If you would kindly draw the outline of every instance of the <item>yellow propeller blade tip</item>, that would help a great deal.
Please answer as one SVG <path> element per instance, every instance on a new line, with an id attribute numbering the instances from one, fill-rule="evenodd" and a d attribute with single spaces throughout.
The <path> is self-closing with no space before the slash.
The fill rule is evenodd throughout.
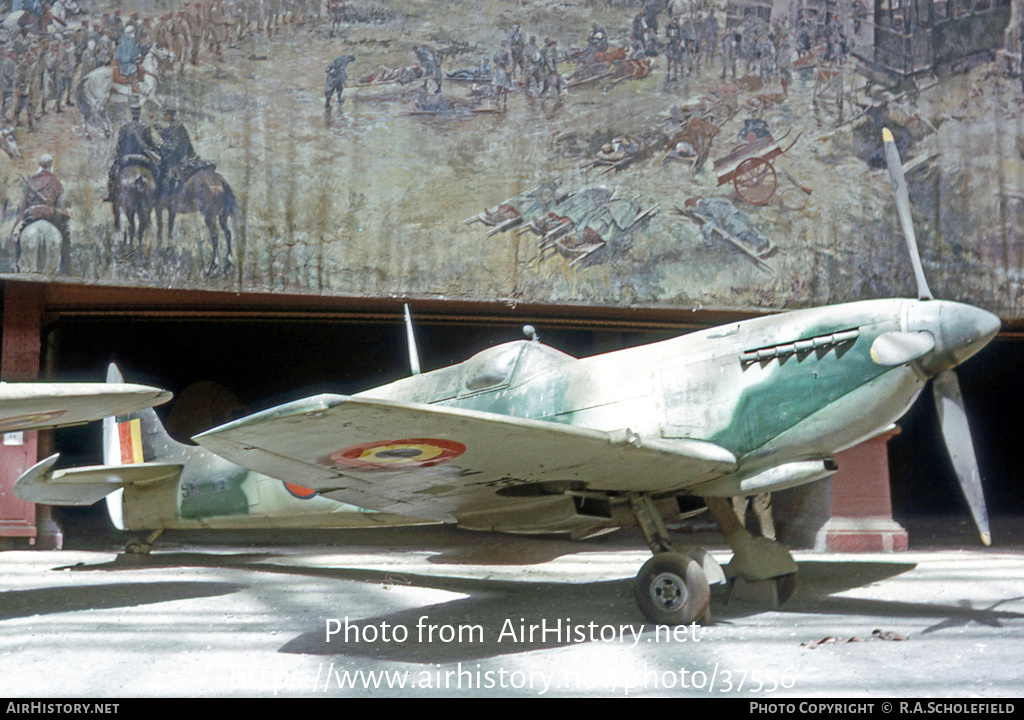
<path id="1" fill-rule="evenodd" d="M 980 535 L 983 545 L 987 546 L 991 546 L 991 537 L 989 533 L 984 533 Z"/>
<path id="2" fill-rule="evenodd" d="M 893 142 L 894 140 L 893 134 L 891 132 L 888 128 L 883 128 L 882 134 L 883 136 L 883 142 Z"/>

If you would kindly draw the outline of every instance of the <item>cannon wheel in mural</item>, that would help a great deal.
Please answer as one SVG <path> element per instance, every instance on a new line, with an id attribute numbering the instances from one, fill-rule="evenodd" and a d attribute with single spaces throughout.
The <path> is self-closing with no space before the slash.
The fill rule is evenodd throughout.
<path id="1" fill-rule="evenodd" d="M 775 169 L 769 161 L 759 157 L 750 157 L 741 162 L 733 175 L 733 182 L 737 195 L 743 202 L 753 205 L 765 205 L 773 197 L 777 187 L 777 175 Z"/>
<path id="2" fill-rule="evenodd" d="M 792 149 L 801 137 L 802 131 L 784 148 L 779 143 L 787 139 L 791 131 L 787 130 L 785 134 L 777 140 L 770 133 L 742 145 L 714 163 L 719 186 L 732 182 L 739 198 L 745 203 L 755 205 L 764 205 L 771 199 L 777 186 L 777 174 L 771 161 Z"/>

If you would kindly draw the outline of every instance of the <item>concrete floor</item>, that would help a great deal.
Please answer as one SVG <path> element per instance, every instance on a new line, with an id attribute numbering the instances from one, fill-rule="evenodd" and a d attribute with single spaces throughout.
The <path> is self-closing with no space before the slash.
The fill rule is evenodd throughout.
<path id="1" fill-rule="evenodd" d="M 713 595 L 714 624 L 666 632 L 644 622 L 631 597 L 634 574 L 649 555 L 636 536 L 622 531 L 601 542 L 583 543 L 460 532 L 443 527 L 276 537 L 255 546 L 251 539 L 212 535 L 213 546 L 175 535 L 160 540 L 150 557 L 124 556 L 106 538 L 79 539 L 60 552 L 21 550 L 0 552 L 0 695 L 11 697 L 294 696 L 721 696 L 766 699 L 792 697 L 1020 697 L 1024 691 L 1024 549 L 1021 544 L 960 549 L 948 541 L 898 554 L 844 555 L 796 552 L 801 571 L 795 596 L 779 610 L 767 610 Z M 714 536 L 700 537 L 723 562 L 730 554 Z M 564 632 L 529 637 L 530 628 L 545 623 Z M 906 640 L 869 639 L 875 629 L 906 636 Z"/>

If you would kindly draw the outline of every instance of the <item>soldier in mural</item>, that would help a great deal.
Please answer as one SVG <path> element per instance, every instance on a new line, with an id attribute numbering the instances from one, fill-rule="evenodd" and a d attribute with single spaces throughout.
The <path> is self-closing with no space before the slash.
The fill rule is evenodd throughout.
<path id="1" fill-rule="evenodd" d="M 346 8 L 347 0 L 326 0 L 326 9 L 331 21 L 330 37 L 335 37 L 336 33 L 340 35 L 342 25 Z"/>
<path id="2" fill-rule="evenodd" d="M 27 124 L 30 131 L 34 129 L 35 114 L 34 109 L 35 102 L 39 95 L 40 71 L 37 46 L 33 43 L 27 49 L 21 57 L 17 69 L 17 98 L 13 119 L 16 126 L 20 126 L 22 110 L 26 113 Z"/>
<path id="3" fill-rule="evenodd" d="M 524 91 L 529 93 L 531 86 L 538 90 L 542 85 L 543 79 L 542 56 L 541 50 L 537 44 L 536 36 L 532 36 L 524 51 L 526 66 L 524 87 Z"/>
<path id="4" fill-rule="evenodd" d="M 666 25 L 665 31 L 666 33 L 664 46 L 663 47 L 667 63 L 666 80 L 672 80 L 674 74 L 677 79 L 682 75 L 683 61 L 683 48 L 681 34 L 679 25 L 674 18 L 670 18 Z"/>
<path id="5" fill-rule="evenodd" d="M 166 29 L 167 37 L 167 46 L 174 54 L 179 73 L 183 71 L 187 59 L 194 54 L 194 45 L 196 41 L 193 36 L 192 31 L 187 19 L 187 13 L 183 10 L 177 13 L 170 21 Z"/>
<path id="6" fill-rule="evenodd" d="M 203 164 L 198 159 L 187 129 L 176 117 L 176 111 L 172 108 L 166 108 L 163 114 L 164 124 L 155 124 L 144 131 L 142 139 L 148 147 L 155 149 L 159 156 L 159 160 L 156 177 L 158 199 L 174 194 L 187 178 L 188 168 Z"/>
<path id="7" fill-rule="evenodd" d="M 742 39 L 740 33 L 727 31 L 724 36 L 722 42 L 722 66 L 721 79 L 725 80 L 728 76 L 731 80 L 736 80 L 736 71 L 738 59 L 741 53 Z"/>
<path id="8" fill-rule="evenodd" d="M 325 109 L 330 109 L 332 95 L 337 94 L 338 103 L 340 107 L 344 100 L 343 94 L 347 78 L 347 66 L 355 60 L 354 55 L 345 55 L 337 57 L 326 69 L 325 88 L 324 92 L 325 96 Z"/>
<path id="9" fill-rule="evenodd" d="M 81 54 L 79 65 L 79 75 L 83 78 L 86 76 L 99 65 L 97 58 L 96 47 L 96 41 L 90 38 L 87 42 L 85 47 Z"/>
<path id="10" fill-rule="evenodd" d="M 712 67 L 716 59 L 719 46 L 719 34 L 720 30 L 718 21 L 715 15 L 715 8 L 711 7 L 707 18 L 705 19 L 701 29 L 701 46 L 704 50 L 706 63 L 706 67 Z"/>
<path id="11" fill-rule="evenodd" d="M 112 202 L 115 178 L 119 170 L 129 165 L 137 164 L 146 167 L 156 178 L 159 173 L 158 163 L 160 159 L 159 154 L 147 139 L 147 127 L 141 122 L 141 100 L 135 96 L 130 103 L 130 120 L 124 123 L 119 129 L 115 145 L 114 159 L 109 170 L 105 202 Z"/>
<path id="12" fill-rule="evenodd" d="M 508 39 L 508 47 L 511 57 L 511 64 L 510 77 L 514 80 L 517 67 L 521 78 L 525 73 L 526 66 L 525 61 L 525 40 L 521 30 L 521 23 L 515 23 Z"/>
<path id="13" fill-rule="evenodd" d="M 770 33 L 763 32 L 758 42 L 759 71 L 762 82 L 764 86 L 770 88 L 772 84 L 777 71 L 776 50 L 774 39 Z"/>
<path id="14" fill-rule="evenodd" d="M 553 87 L 556 97 L 560 96 L 563 90 L 563 80 L 558 68 L 558 58 L 557 41 L 547 37 L 542 54 L 541 63 L 543 75 L 543 85 L 540 95 L 545 95 L 548 89 Z"/>
<path id="15" fill-rule="evenodd" d="M 52 171 L 53 159 L 50 154 L 42 154 L 39 159 L 39 166 L 36 173 L 26 180 L 23 177 L 24 193 L 18 211 L 18 215 L 11 233 L 11 239 L 16 246 L 19 242 L 23 231 L 32 223 L 41 220 L 49 222 L 58 229 L 65 244 L 69 241 L 68 213 L 65 206 L 63 185 Z"/>
<path id="16" fill-rule="evenodd" d="M 18 67 L 16 61 L 17 54 L 14 49 L 7 49 L 0 60 L 0 118 L 6 120 L 8 109 L 16 97 L 18 86 Z"/>
<path id="17" fill-rule="evenodd" d="M 599 53 L 607 52 L 609 48 L 609 42 L 607 32 L 595 22 L 592 27 L 587 39 L 587 51 L 592 55 Z"/>
<path id="18" fill-rule="evenodd" d="M 75 46 L 73 38 L 68 38 L 57 48 L 55 65 L 52 74 L 52 83 L 56 93 L 56 113 L 62 113 L 62 105 L 68 106 L 73 105 L 71 95 L 75 65 Z"/>
<path id="19" fill-rule="evenodd" d="M 116 45 L 112 30 L 105 29 L 95 37 L 95 57 L 97 66 L 105 66 L 111 64 L 116 49 Z"/>
<path id="20" fill-rule="evenodd" d="M 129 25 L 125 29 L 123 34 L 118 41 L 115 56 L 119 78 L 115 77 L 115 82 L 130 82 L 134 93 L 138 91 L 139 64 L 145 50 L 136 40 L 136 31 L 134 26 Z"/>
<path id="21" fill-rule="evenodd" d="M 496 106 L 504 110 L 507 106 L 507 97 L 513 86 L 514 60 L 507 41 L 502 41 L 500 47 L 493 57 L 493 84 Z"/>
<path id="22" fill-rule="evenodd" d="M 191 65 L 195 66 L 198 62 L 198 53 L 205 37 L 205 29 L 202 22 L 202 12 L 197 3 L 184 3 L 182 10 L 185 14 L 185 18 L 191 38 L 190 50 L 189 55 Z M 268 19 L 267 30 L 268 37 L 271 33 L 271 24 Z"/>
<path id="23" fill-rule="evenodd" d="M 412 49 L 418 60 L 418 64 L 423 68 L 424 74 L 423 73 L 424 81 L 422 89 L 426 90 L 431 79 L 435 82 L 435 86 L 434 93 L 440 94 L 442 85 L 441 63 L 434 51 L 427 47 L 422 45 L 417 45 Z"/>

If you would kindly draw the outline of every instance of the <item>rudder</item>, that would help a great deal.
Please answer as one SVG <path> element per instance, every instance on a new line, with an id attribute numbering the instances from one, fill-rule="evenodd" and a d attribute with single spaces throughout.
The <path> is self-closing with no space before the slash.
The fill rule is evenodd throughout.
<path id="1" fill-rule="evenodd" d="M 138 464 L 149 461 L 164 462 L 176 462 L 188 455 L 189 447 L 173 439 L 167 432 L 157 413 L 150 407 L 126 415 L 103 418 L 103 465 L 112 466 Z M 125 530 L 123 515 L 123 490 L 119 489 L 106 496 L 107 511 L 114 528 Z M 108 367 L 106 383 L 124 383 L 124 378 L 116 364 L 112 363 Z"/>

